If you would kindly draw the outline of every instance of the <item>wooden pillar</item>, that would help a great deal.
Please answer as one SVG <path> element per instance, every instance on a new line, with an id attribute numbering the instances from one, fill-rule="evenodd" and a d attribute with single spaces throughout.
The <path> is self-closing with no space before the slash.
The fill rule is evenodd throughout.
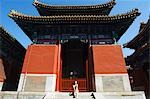
<path id="1" fill-rule="evenodd" d="M 57 55 L 58 60 L 57 71 L 57 75 L 56 82 L 57 80 L 56 85 L 56 91 L 60 91 L 60 87 L 61 79 L 62 75 L 61 77 L 62 68 L 62 64 L 61 53 L 61 44 L 59 42 L 58 49 L 58 57 Z"/>

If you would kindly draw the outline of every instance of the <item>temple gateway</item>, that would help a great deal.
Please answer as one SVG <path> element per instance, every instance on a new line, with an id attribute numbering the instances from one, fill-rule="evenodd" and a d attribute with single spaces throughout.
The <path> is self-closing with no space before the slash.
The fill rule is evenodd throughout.
<path id="1" fill-rule="evenodd" d="M 116 43 L 129 27 L 137 16 L 139 16 L 138 8 L 126 13 L 113 16 L 110 16 L 109 13 L 116 3 L 115 4 L 115 0 L 113 0 L 107 3 L 98 5 L 80 6 L 57 6 L 45 4 L 39 1 L 35 0 L 33 4 L 36 8 L 41 16 L 31 16 L 23 14 L 13 10 L 9 13 L 9 17 L 13 19 L 17 24 L 24 32 L 33 42 L 33 44 L 29 45 L 26 53 L 18 87 L 17 91 L 22 93 L 25 92 L 39 92 L 43 93 L 34 95 L 32 94 L 34 98 L 39 97 L 46 99 L 56 99 L 60 98 L 62 99 L 73 98 L 68 93 L 73 91 L 73 84 L 75 81 L 78 86 L 78 98 L 92 99 L 113 99 L 126 97 L 126 99 L 144 99 L 144 95 L 143 92 L 132 92 L 131 89 L 125 63 L 120 45 L 116 44 Z"/>

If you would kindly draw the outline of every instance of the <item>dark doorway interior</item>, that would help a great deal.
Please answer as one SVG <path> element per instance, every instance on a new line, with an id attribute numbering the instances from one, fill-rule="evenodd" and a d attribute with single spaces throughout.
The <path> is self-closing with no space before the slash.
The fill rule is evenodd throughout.
<path id="1" fill-rule="evenodd" d="M 74 40 L 70 40 L 67 42 L 62 44 L 62 78 L 86 78 L 86 64 L 88 49 L 88 44 L 80 41 L 81 40 L 75 39 Z"/>

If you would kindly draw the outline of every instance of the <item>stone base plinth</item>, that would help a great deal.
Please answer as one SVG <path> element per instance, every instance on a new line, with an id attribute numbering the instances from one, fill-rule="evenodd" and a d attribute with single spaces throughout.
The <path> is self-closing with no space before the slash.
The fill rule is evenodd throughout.
<path id="1" fill-rule="evenodd" d="M 127 92 L 131 91 L 130 83 L 129 81 L 128 74 L 95 74 L 96 89 L 96 92 Z"/>
<path id="2" fill-rule="evenodd" d="M 56 74 L 28 74 L 24 75 L 26 74 L 21 74 L 20 80 L 19 84 L 18 91 L 31 92 L 53 92 L 55 91 L 56 83 Z"/>

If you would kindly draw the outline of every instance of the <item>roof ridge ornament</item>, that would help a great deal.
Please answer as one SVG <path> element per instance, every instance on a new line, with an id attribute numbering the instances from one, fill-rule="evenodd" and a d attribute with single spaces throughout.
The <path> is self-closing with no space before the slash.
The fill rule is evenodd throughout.
<path id="1" fill-rule="evenodd" d="M 34 2 L 40 2 L 38 0 L 34 0 Z"/>
<path id="2" fill-rule="evenodd" d="M 37 0 L 34 0 L 33 4 L 34 6 L 39 3 L 41 3 Z"/>
<path id="3" fill-rule="evenodd" d="M 12 17 L 18 12 L 12 9 L 11 11 L 10 9 L 10 13 L 7 15 L 10 17 Z"/>

